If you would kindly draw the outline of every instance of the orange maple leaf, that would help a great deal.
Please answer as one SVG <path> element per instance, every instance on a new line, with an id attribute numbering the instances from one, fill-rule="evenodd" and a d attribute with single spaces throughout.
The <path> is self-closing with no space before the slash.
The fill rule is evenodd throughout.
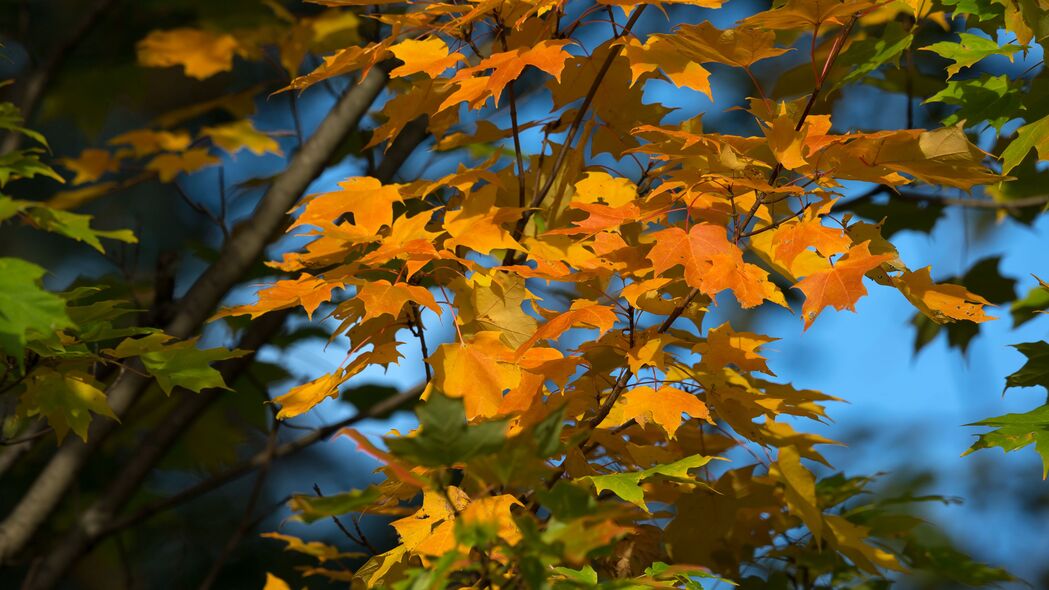
<path id="1" fill-rule="evenodd" d="M 854 304 L 867 292 L 862 282 L 865 273 L 892 259 L 891 254 L 871 255 L 867 241 L 853 247 L 830 268 L 812 274 L 797 283 L 795 287 L 807 296 L 802 309 L 806 330 L 825 307 L 831 306 L 839 310 L 847 309 L 855 311 Z"/>

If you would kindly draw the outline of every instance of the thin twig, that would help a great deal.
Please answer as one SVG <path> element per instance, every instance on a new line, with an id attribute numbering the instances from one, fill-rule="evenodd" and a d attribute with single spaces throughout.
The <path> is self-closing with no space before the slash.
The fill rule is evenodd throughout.
<path id="1" fill-rule="evenodd" d="M 596 75 L 583 102 L 580 106 L 552 165 L 546 180 L 538 192 L 534 194 L 530 205 L 521 215 L 512 232 L 512 236 L 515 241 L 519 240 L 522 236 L 529 220 L 543 201 L 557 180 L 558 174 L 572 148 L 572 144 L 593 101 L 605 77 L 624 46 L 620 44 L 610 46 L 608 55 Z M 644 11 L 647 5 L 641 5 L 635 9 L 631 17 L 624 26 L 620 34 L 616 39 L 628 35 Z M 502 263 L 507 266 L 513 264 L 517 253 L 512 249 L 508 249 Z M 537 169 L 536 174 L 541 173 Z"/>

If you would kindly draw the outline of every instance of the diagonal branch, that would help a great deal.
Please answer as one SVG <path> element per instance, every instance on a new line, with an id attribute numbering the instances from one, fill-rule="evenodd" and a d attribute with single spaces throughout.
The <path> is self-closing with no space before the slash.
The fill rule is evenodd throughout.
<path id="1" fill-rule="evenodd" d="M 116 4 L 116 0 L 96 0 L 91 6 L 81 9 L 82 17 L 72 32 L 23 83 L 14 101 L 21 111 L 24 119 L 28 122 L 34 114 L 44 93 L 64 61 L 90 33 L 102 19 Z M 5 154 L 19 148 L 23 139 L 23 134 L 12 132 L 6 135 L 0 145 L 0 154 Z"/>
<path id="2" fill-rule="evenodd" d="M 121 484 L 110 486 L 97 502 L 80 516 L 72 531 L 65 534 L 61 545 L 45 559 L 40 576 L 34 582 L 37 587 L 49 587 L 47 576 L 61 575 L 94 545 L 101 531 L 114 520 L 118 511 L 138 489 L 151 471 L 185 432 L 225 392 L 212 390 L 188 397 L 161 422 L 161 426 L 145 437 L 148 442 L 123 468 L 114 480 Z M 376 175 L 381 182 L 390 182 L 397 171 L 418 145 L 429 136 L 424 123 L 416 126 L 411 133 L 400 136 L 389 149 Z M 242 339 L 239 348 L 255 350 L 270 340 L 291 313 L 290 309 L 267 314 L 253 323 Z M 225 375 L 227 382 L 231 382 L 250 365 L 250 358 L 245 365 L 227 365 L 230 371 L 236 370 L 236 374 Z"/>
<path id="3" fill-rule="evenodd" d="M 375 68 L 369 75 L 338 100 L 317 131 L 294 156 L 285 171 L 278 176 L 263 196 L 250 219 L 240 225 L 225 244 L 216 261 L 199 277 L 179 304 L 178 311 L 164 330 L 173 337 L 186 338 L 194 334 L 224 297 L 258 258 L 284 221 L 286 213 L 323 169 L 343 138 L 354 129 L 387 82 L 387 73 L 381 68 Z M 21 551 L 65 494 L 89 456 L 116 424 L 106 420 L 94 420 L 89 431 L 89 443 L 71 438 L 58 450 L 10 514 L 0 525 L 0 563 L 8 561 Z M 124 370 L 107 390 L 108 402 L 117 416 L 123 416 L 152 380 L 138 371 Z"/>
<path id="4" fill-rule="evenodd" d="M 265 465 L 270 455 L 267 451 L 260 452 L 235 466 L 174 495 L 155 502 L 126 517 L 113 521 L 95 535 L 94 543 L 109 535 L 139 524 L 157 515 L 223 486 L 244 476 Z M 344 428 L 364 420 L 380 417 L 414 403 L 422 392 L 424 386 L 420 385 L 394 396 L 386 399 L 365 411 L 343 420 L 318 429 L 293 441 L 278 446 L 272 453 L 272 461 L 293 455 L 323 440 L 327 439 Z"/>

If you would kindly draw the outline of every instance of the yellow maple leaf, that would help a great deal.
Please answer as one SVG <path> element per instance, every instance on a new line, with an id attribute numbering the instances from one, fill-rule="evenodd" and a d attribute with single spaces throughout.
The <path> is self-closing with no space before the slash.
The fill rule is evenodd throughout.
<path id="1" fill-rule="evenodd" d="M 268 135 L 258 130 L 249 119 L 243 119 L 235 122 L 213 127 L 206 127 L 201 131 L 201 135 L 209 137 L 214 144 L 232 155 L 242 149 L 246 149 L 259 156 L 269 153 L 283 155 L 278 142 Z"/>
<path id="2" fill-rule="evenodd" d="M 141 65 L 157 67 L 182 66 L 187 76 L 199 79 L 204 79 L 225 71 L 232 69 L 233 57 L 239 47 L 236 39 L 231 35 L 189 28 L 180 28 L 166 31 L 153 31 L 137 44 L 138 60 Z"/>
<path id="3" fill-rule="evenodd" d="M 664 386 L 657 390 L 647 386 L 640 386 L 627 391 L 613 406 L 607 417 L 598 427 L 608 429 L 616 427 L 635 419 L 639 424 L 655 423 L 664 431 L 669 439 L 674 439 L 677 431 L 683 422 L 682 414 L 686 414 L 693 418 L 701 419 L 713 424 L 708 407 L 694 395 L 670 386 Z"/>

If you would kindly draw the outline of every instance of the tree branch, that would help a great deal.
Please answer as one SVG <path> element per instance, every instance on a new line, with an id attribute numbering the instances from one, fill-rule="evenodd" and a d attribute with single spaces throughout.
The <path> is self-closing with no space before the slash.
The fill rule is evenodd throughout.
<path id="1" fill-rule="evenodd" d="M 187 338 L 193 335 L 223 298 L 261 254 L 284 220 L 286 214 L 321 171 L 345 135 L 356 127 L 371 104 L 385 86 L 388 76 L 383 68 L 374 68 L 368 76 L 339 99 L 316 132 L 294 156 L 285 171 L 278 176 L 263 196 L 250 219 L 235 229 L 231 240 L 226 242 L 218 258 L 196 281 L 179 303 L 178 310 L 164 331 L 178 338 Z M 0 563 L 8 561 L 21 550 L 62 498 L 92 452 L 115 425 L 112 421 L 98 419 L 92 422 L 87 443 L 71 438 L 58 450 L 10 514 L 0 525 Z M 109 404 L 117 416 L 123 416 L 152 380 L 138 371 L 124 369 L 107 391 Z"/>
<path id="2" fill-rule="evenodd" d="M 150 445 L 149 449 L 140 450 L 115 478 L 125 484 L 120 487 L 111 486 L 97 503 L 82 515 L 72 533 L 67 533 L 61 547 L 54 552 L 69 563 L 58 563 L 59 558 L 53 558 L 51 568 L 65 571 L 94 545 L 91 537 L 115 518 L 115 514 L 141 485 L 148 474 L 192 424 L 225 392 L 214 390 L 189 396 L 161 422 L 161 426 L 147 436 Z M 424 119 L 417 122 L 409 133 L 402 133 L 387 152 L 376 174 L 381 182 L 389 182 L 414 149 L 429 136 Z M 291 313 L 290 309 L 267 314 L 252 324 L 238 347 L 256 350 L 268 341 Z M 237 375 L 249 366 L 252 359 L 245 357 L 247 361 L 243 368 L 230 365 L 230 370 L 238 369 Z M 76 544 L 76 548 L 62 550 L 64 546 Z M 232 373 L 226 382 L 232 382 L 237 376 Z M 421 319 L 417 323 L 422 330 Z"/>
<path id="3" fill-rule="evenodd" d="M 1040 195 L 1021 198 L 1001 202 L 987 199 L 963 198 L 954 198 L 941 195 L 931 195 L 913 191 L 900 191 L 893 187 L 886 185 L 879 185 L 847 201 L 840 201 L 833 206 L 832 211 L 837 212 L 847 210 L 855 206 L 869 201 L 874 197 L 883 193 L 890 195 L 890 199 L 894 197 L 916 202 L 921 202 L 945 206 L 954 206 L 979 209 L 1002 210 L 1018 210 L 1030 208 L 1043 207 L 1049 205 L 1049 195 Z"/>
<path id="4" fill-rule="evenodd" d="M 21 110 L 24 120 L 28 122 L 35 113 L 42 97 L 54 76 L 65 60 L 87 36 L 102 19 L 108 11 L 116 5 L 116 0 L 96 0 L 92 5 L 81 11 L 83 16 L 72 32 L 46 59 L 39 68 L 30 75 L 21 86 L 19 95 L 13 101 Z M 24 136 L 16 132 L 10 132 L 4 138 L 0 148 L 0 154 L 5 154 L 19 148 Z"/>
<path id="5" fill-rule="evenodd" d="M 141 523 L 157 515 L 223 486 L 250 473 L 265 464 L 268 454 L 263 451 L 218 475 L 203 481 L 172 496 L 155 502 L 126 517 L 114 521 L 97 533 L 93 543 L 109 535 Z M 424 388 L 420 385 L 383 401 L 366 411 L 343 420 L 318 429 L 293 441 L 280 445 L 273 453 L 273 460 L 283 458 L 297 453 L 333 435 L 342 429 L 364 420 L 383 416 L 416 401 Z"/>

